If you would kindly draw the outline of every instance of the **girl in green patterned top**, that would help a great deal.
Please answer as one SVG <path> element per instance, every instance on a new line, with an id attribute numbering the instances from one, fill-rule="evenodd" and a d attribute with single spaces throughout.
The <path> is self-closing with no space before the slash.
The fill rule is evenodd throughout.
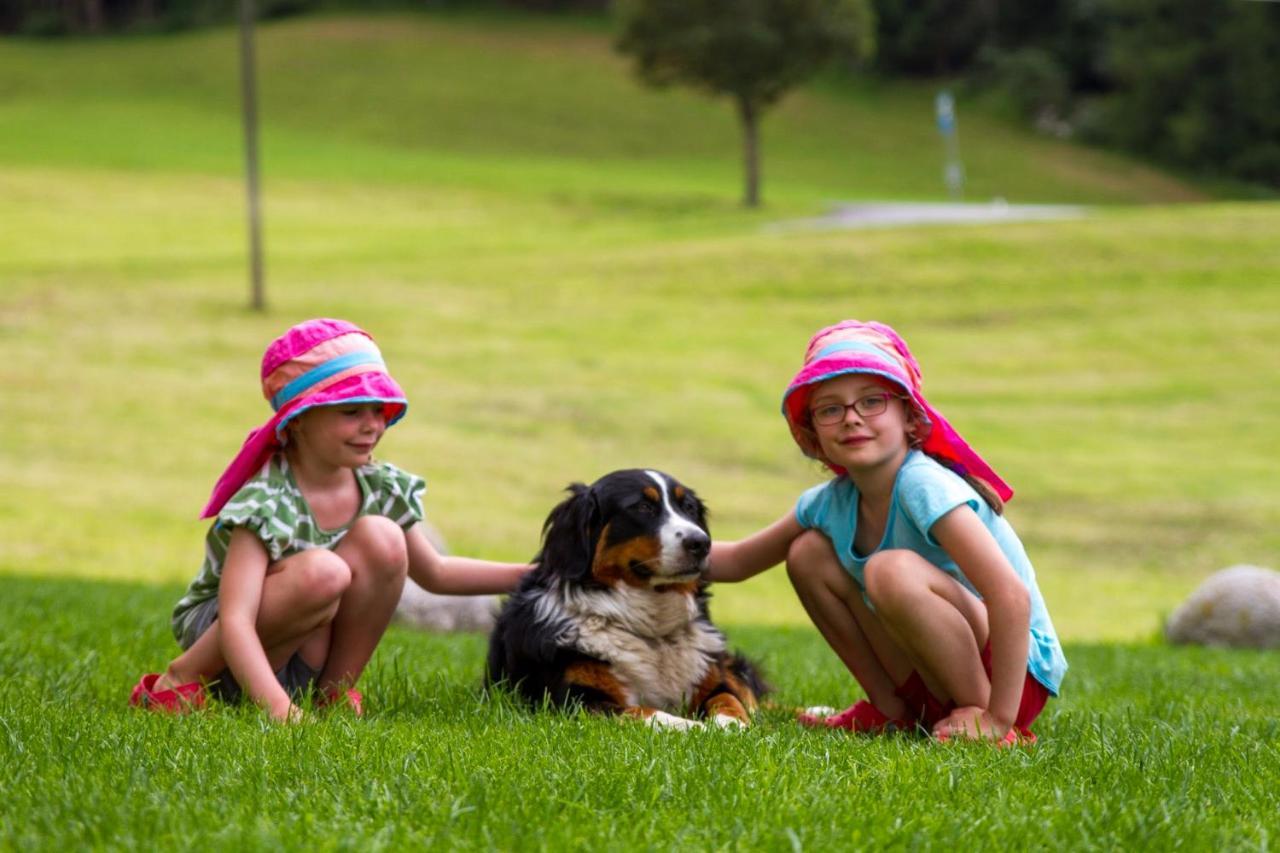
<path id="1" fill-rule="evenodd" d="M 318 706 L 343 701 L 359 716 L 363 697 L 354 687 L 391 618 L 407 574 L 428 590 L 449 595 L 509 592 L 529 566 L 440 555 L 430 543 L 421 524 L 423 479 L 371 458 L 385 430 L 403 415 L 408 405 L 403 392 L 391 378 L 370 335 L 348 322 L 323 319 L 298 324 L 270 345 L 262 362 L 263 392 L 277 414 L 251 435 L 217 484 L 202 517 L 217 517 L 207 536 L 204 564 L 173 612 L 173 631 L 183 651 L 162 673 L 143 676 L 131 695 L 130 704 L 168 712 L 201 707 L 209 694 L 232 701 L 246 695 L 278 720 L 293 720 L 302 714 L 295 700 L 315 687 Z"/>

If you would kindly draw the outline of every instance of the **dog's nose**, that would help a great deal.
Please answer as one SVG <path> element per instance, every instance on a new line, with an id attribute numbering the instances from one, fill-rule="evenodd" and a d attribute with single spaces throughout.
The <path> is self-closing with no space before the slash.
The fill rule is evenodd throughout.
<path id="1" fill-rule="evenodd" d="M 681 545 L 689 555 L 697 560 L 701 560 L 708 555 L 710 547 L 710 541 L 709 537 L 701 533 L 685 535 Z"/>

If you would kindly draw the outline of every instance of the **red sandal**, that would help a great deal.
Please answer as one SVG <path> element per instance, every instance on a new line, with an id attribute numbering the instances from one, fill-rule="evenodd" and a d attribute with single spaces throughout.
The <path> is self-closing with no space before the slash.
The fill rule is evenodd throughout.
<path id="1" fill-rule="evenodd" d="M 359 691 L 353 688 L 348 688 L 340 692 L 335 689 L 328 690 L 323 693 L 317 703 L 318 708 L 330 707 L 345 703 L 356 717 L 363 717 L 362 703 L 363 697 Z"/>
<path id="2" fill-rule="evenodd" d="M 807 711 L 799 713 L 796 718 L 800 724 L 809 727 L 822 727 L 868 734 L 881 734 L 889 731 L 910 730 L 914 725 L 908 721 L 889 718 L 868 701 L 861 700 L 845 710 L 831 715 L 823 715 Z"/>
<path id="3" fill-rule="evenodd" d="M 129 699 L 130 706 L 159 712 L 180 714 L 203 708 L 206 703 L 206 696 L 203 685 L 198 682 L 191 682 L 169 689 L 154 691 L 155 684 L 162 674 L 145 674 L 133 689 Z"/>

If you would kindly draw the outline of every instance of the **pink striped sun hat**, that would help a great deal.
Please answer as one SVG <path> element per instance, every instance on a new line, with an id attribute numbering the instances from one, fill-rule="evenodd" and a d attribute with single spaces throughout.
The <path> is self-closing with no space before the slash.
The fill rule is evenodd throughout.
<path id="1" fill-rule="evenodd" d="M 971 475 L 987 482 L 1005 502 L 1012 497 L 1013 491 L 925 398 L 921 391 L 922 380 L 920 368 L 903 339 L 889 326 L 882 323 L 847 320 L 820 330 L 809 341 L 802 368 L 789 383 L 782 402 L 782 411 L 788 422 L 793 438 L 807 456 L 820 459 L 809 426 L 808 404 L 814 387 L 824 381 L 844 374 L 857 373 L 873 375 L 894 383 L 907 395 L 922 424 L 920 449 L 943 462 L 962 476 Z M 839 476 L 847 473 L 843 468 L 822 460 Z"/>
<path id="2" fill-rule="evenodd" d="M 334 319 L 312 319 L 294 326 L 270 344 L 263 357 L 261 371 L 262 392 L 276 413 L 270 420 L 250 433 L 240 450 L 218 480 L 200 518 L 215 516 L 244 483 L 258 472 L 274 452 L 285 445 L 287 424 L 310 408 L 337 404 L 382 403 L 388 427 L 398 421 L 407 410 L 407 396 L 387 371 L 379 349 L 367 332 L 348 322 Z"/>

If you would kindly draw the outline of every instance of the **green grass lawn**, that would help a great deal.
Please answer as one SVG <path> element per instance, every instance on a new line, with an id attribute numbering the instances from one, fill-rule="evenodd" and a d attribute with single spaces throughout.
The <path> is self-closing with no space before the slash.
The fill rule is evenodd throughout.
<path id="1" fill-rule="evenodd" d="M 1084 221 L 846 232 L 774 231 L 771 222 L 819 213 L 832 199 L 940 197 L 940 148 L 930 118 L 933 87 L 831 78 L 792 96 L 765 122 L 765 210 L 739 210 L 736 131 L 727 104 L 637 87 L 599 28 L 499 16 L 299 19 L 260 31 L 269 312 L 248 312 L 233 32 L 80 42 L 0 41 L 0 638 L 0 750 L 19 778 L 0 809 L 0 847 L 180 843 L 193 825 L 229 844 L 719 847 L 948 844 L 960 838 L 1028 846 L 1267 846 L 1276 829 L 1273 655 L 1168 649 L 1152 642 L 1164 615 L 1210 572 L 1238 561 L 1275 565 L 1280 548 L 1280 465 L 1274 438 L 1280 402 L 1280 205 L 1208 199 L 1205 189 L 1112 155 L 1033 137 L 962 101 L 961 132 L 972 197 L 1099 205 Z M 370 674 L 371 717 L 281 731 L 229 710 L 179 722 L 128 714 L 121 705 L 136 676 L 172 655 L 166 614 L 199 562 L 204 527 L 194 519 L 219 471 L 268 409 L 255 390 L 263 346 L 292 322 L 321 314 L 346 317 L 372 330 L 411 401 L 410 415 L 385 437 L 383 456 L 428 478 L 427 512 L 456 552 L 508 561 L 532 556 L 542 520 L 566 484 L 632 465 L 666 468 L 711 504 L 715 536 L 740 537 L 775 519 L 823 475 L 792 446 L 777 405 L 812 330 L 847 316 L 893 323 L 923 361 L 928 396 L 1018 490 L 1008 514 L 1026 544 L 1073 667 L 1031 754 L 804 735 L 773 714 L 745 737 L 668 738 L 598 720 L 536 718 L 478 695 L 482 640 L 393 632 Z M 737 645 L 764 661 L 785 702 L 844 703 L 855 693 L 777 572 L 716 591 L 715 612 Z"/>
<path id="2" fill-rule="evenodd" d="M 8 580 L 0 605 L 0 757 L 10 779 L 0 811 L 0 847 L 11 849 L 135 848 L 336 849 L 921 849 L 959 845 L 981 849 L 1267 849 L 1280 830 L 1278 688 L 1271 655 L 1136 645 L 1069 644 L 1073 670 L 1068 697 L 1049 703 L 1036 748 L 999 751 L 982 745 L 939 745 L 907 737 L 876 739 L 802 730 L 781 712 L 765 712 L 749 732 L 659 732 L 607 719 L 532 713 L 479 690 L 484 639 L 474 636 L 437 637 L 393 629 L 363 684 L 370 711 L 358 722 L 339 713 L 296 727 L 272 726 L 255 713 L 222 707 L 179 720 L 127 710 L 123 699 L 141 664 L 158 665 L 168 637 L 154 614 L 167 606 L 176 588 L 99 582 Z M 729 637 L 764 663 L 781 703 L 848 700 L 852 688 L 833 657 L 811 630 L 741 627 Z"/>

